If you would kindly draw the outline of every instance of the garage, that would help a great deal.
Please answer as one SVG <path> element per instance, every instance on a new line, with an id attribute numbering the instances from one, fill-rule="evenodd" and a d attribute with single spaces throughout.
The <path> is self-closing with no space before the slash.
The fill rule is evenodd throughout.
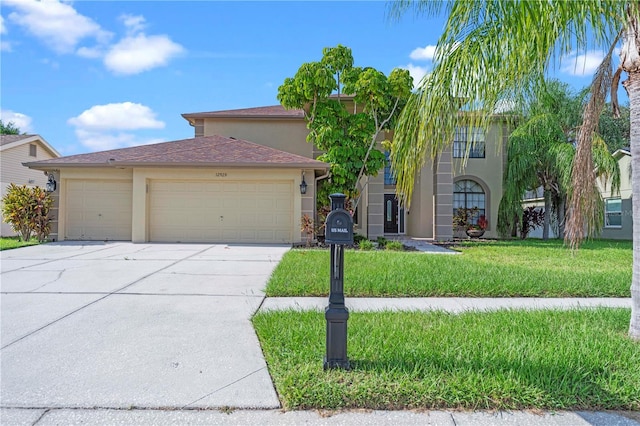
<path id="1" fill-rule="evenodd" d="M 52 225 L 52 234 L 63 240 L 131 241 L 138 243 L 237 243 L 290 244 L 302 241 L 301 217 L 314 215 L 316 182 L 321 177 L 326 177 L 329 165 L 320 161 L 235 138 L 214 135 L 181 140 L 50 159 L 24 164 L 31 168 L 47 172 L 59 183 L 52 193 L 53 211 L 58 213 Z"/>
<path id="2" fill-rule="evenodd" d="M 66 210 L 65 220 L 67 224 L 65 234 L 65 240 L 98 240 L 102 241 L 115 240 L 131 241 L 132 231 L 132 182 L 125 180 L 91 180 L 69 179 L 66 183 Z"/>
<path id="3" fill-rule="evenodd" d="M 149 239 L 153 242 L 205 242 L 218 241 L 244 243 L 291 243 L 293 239 L 293 185 L 291 181 L 177 181 L 153 180 L 150 182 L 149 219 L 150 226 Z"/>

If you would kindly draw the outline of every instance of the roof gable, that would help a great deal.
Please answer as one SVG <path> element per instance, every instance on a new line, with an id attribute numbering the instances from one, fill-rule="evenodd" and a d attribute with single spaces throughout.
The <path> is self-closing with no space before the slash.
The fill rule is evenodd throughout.
<path id="1" fill-rule="evenodd" d="M 24 164 L 30 168 L 43 169 L 49 169 L 53 167 L 129 167 L 138 166 L 201 167 L 214 166 L 237 167 L 282 167 L 327 169 L 329 165 L 319 161 L 243 140 L 214 135 L 141 146 L 70 156 L 28 163 Z"/>
<path id="2" fill-rule="evenodd" d="M 43 138 L 39 134 L 31 135 L 23 134 L 21 135 L 0 135 L 0 151 L 4 151 L 10 149 L 26 144 L 31 143 L 38 143 L 45 149 L 54 157 L 60 157 L 60 154 Z"/>

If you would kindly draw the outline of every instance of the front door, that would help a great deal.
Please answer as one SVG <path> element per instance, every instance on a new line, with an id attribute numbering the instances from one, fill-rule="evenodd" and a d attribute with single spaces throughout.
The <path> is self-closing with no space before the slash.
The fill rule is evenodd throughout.
<path id="1" fill-rule="evenodd" d="M 384 233 L 398 233 L 398 203 L 395 194 L 384 194 Z"/>

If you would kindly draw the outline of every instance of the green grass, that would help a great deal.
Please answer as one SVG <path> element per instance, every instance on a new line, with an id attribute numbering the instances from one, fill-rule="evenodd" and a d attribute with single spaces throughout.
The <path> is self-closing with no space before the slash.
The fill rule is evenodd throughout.
<path id="1" fill-rule="evenodd" d="M 504 241 L 488 243 L 468 243 L 459 247 L 461 255 L 440 255 L 415 252 L 367 251 L 345 250 L 344 295 L 354 297 L 519 297 L 630 297 L 632 266 L 632 243 L 628 241 L 588 241 L 576 252 L 571 252 L 558 241 L 528 241 Z M 330 256 L 328 250 L 292 250 L 286 254 L 275 270 L 267 286 L 267 296 L 327 296 L 329 289 Z"/>
<path id="2" fill-rule="evenodd" d="M 26 242 L 20 240 L 16 237 L 2 237 L 0 240 L 0 250 L 5 250 L 28 246 L 40 244 L 39 243 L 36 238 Z"/>
<path id="3" fill-rule="evenodd" d="M 325 321 L 323 313 L 290 311 L 259 313 L 253 319 L 268 365 L 282 403 L 286 409 L 331 409 L 354 408 L 377 409 L 505 409 L 640 410 L 640 345 L 626 338 L 630 316 L 630 310 L 601 308 L 569 311 L 499 311 L 488 313 L 470 312 L 458 315 L 441 312 L 414 312 L 352 313 L 348 327 L 348 354 L 352 369 L 323 371 L 323 358 L 325 351 Z"/>

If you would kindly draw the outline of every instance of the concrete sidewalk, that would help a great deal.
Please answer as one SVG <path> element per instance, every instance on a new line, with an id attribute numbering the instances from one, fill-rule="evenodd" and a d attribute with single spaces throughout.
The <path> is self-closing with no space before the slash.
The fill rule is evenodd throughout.
<path id="1" fill-rule="evenodd" d="M 396 311 L 400 310 L 411 311 L 439 310 L 456 313 L 473 310 L 486 311 L 501 309 L 566 309 L 596 307 L 614 307 L 631 308 L 631 298 L 463 298 L 459 297 L 451 298 L 360 298 L 346 297 L 345 302 L 348 309 L 354 312 L 377 311 Z M 259 310 L 263 311 L 291 309 L 295 310 L 324 310 L 329 300 L 325 297 L 267 297 Z"/>
<path id="2" fill-rule="evenodd" d="M 238 425 L 347 425 L 395 426 L 402 425 L 462 426 L 520 426 L 525 425 L 542 426 L 638 426 L 638 413 L 616 412 L 531 412 L 524 411 L 502 412 L 395 411 L 371 411 L 357 410 L 336 412 L 320 411 L 242 410 L 227 409 L 223 410 L 118 410 L 97 408 L 91 409 L 2 409 L 0 422 L 3 426 L 24 425 L 49 426 L 60 425 Z"/>

